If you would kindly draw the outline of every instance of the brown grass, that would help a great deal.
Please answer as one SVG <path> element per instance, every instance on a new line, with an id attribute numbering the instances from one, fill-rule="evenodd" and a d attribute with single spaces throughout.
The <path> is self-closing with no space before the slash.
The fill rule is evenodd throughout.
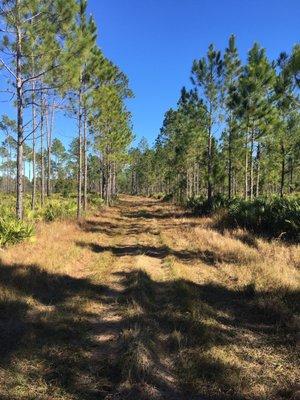
<path id="1" fill-rule="evenodd" d="M 220 232 L 213 229 L 214 223 L 210 218 L 193 218 L 179 208 L 150 199 L 125 197 L 112 209 L 103 208 L 97 215 L 79 224 L 65 221 L 39 225 L 36 243 L 24 243 L 0 252 L 0 398 L 4 400 L 55 399 L 65 400 L 120 399 L 180 399 L 193 397 L 237 400 L 246 399 L 289 399 L 293 397 L 298 378 L 297 373 L 299 350 L 299 286 L 300 246 L 285 244 L 279 241 L 267 241 L 240 230 Z"/>

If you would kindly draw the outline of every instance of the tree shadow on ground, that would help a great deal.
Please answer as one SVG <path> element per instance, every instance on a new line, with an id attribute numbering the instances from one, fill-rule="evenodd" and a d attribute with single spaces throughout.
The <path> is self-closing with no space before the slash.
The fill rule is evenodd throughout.
<path id="1" fill-rule="evenodd" d="M 22 399 L 38 398 L 33 394 L 40 390 L 39 398 L 65 398 L 77 400 L 122 399 L 142 400 L 163 399 L 202 399 L 206 398 L 240 400 L 244 399 L 240 392 L 240 370 L 228 363 L 207 357 L 205 352 L 213 346 L 222 346 L 242 340 L 244 331 L 260 332 L 263 336 L 268 329 L 268 335 L 275 333 L 280 338 L 278 327 L 279 315 L 259 309 L 254 301 L 259 295 L 250 290 L 238 292 L 210 284 L 199 285 L 183 280 L 155 282 L 143 271 L 121 272 L 116 275 L 125 290 L 119 291 L 113 287 L 94 283 L 88 280 L 47 272 L 37 265 L 0 265 L 0 367 L 7 374 L 0 377 L 2 388 L 16 373 L 24 384 Z M 111 313 L 117 313 L 121 318 L 107 320 L 105 312 L 101 313 L 101 306 L 107 306 Z M 300 293 L 290 293 L 289 302 L 294 305 Z M 203 317 L 212 318 L 220 324 L 208 326 Z M 7 391 L 22 383 L 18 382 L 9 382 Z M 12 392 L 7 398 L 14 400 L 20 398 Z M 118 341 L 109 339 L 115 333 Z M 174 376 L 179 381 L 179 385 L 174 384 Z M 202 318 L 196 317 L 201 312 Z M 225 310 L 228 316 L 224 317 Z"/>
<path id="2" fill-rule="evenodd" d="M 131 387 L 125 394 L 131 394 L 133 389 L 138 394 L 137 398 L 148 399 L 144 394 L 145 386 L 139 386 L 140 381 L 149 388 L 159 388 L 161 393 L 165 394 L 166 399 L 180 398 L 191 399 L 229 399 L 233 400 L 252 399 L 261 399 L 259 395 L 243 396 L 243 392 L 250 383 L 242 372 L 243 362 L 247 362 L 248 354 L 241 355 L 240 366 L 232 364 L 230 358 L 221 360 L 213 357 L 209 350 L 213 348 L 225 348 L 229 345 L 236 346 L 244 343 L 246 336 L 250 333 L 260 334 L 260 347 L 265 339 L 266 349 L 272 346 L 284 356 L 284 345 L 291 346 L 294 339 L 287 339 L 287 327 L 283 324 L 290 315 L 284 315 L 277 309 L 258 307 L 262 299 L 268 298 L 270 293 L 256 293 L 248 288 L 239 291 L 231 290 L 225 287 L 211 284 L 200 285 L 182 279 L 165 282 L 157 282 L 152 280 L 149 275 L 142 271 L 117 273 L 126 288 L 121 299 L 127 312 L 131 317 L 128 322 L 131 327 L 124 338 L 125 358 L 121 363 L 121 370 L 127 364 L 127 377 L 131 382 Z M 180 382 L 178 393 L 185 393 L 185 397 L 177 397 L 176 392 L 164 374 L 164 365 L 162 361 L 166 358 L 172 359 L 175 366 L 174 373 Z M 299 291 L 286 293 L 286 303 L 294 307 L 299 296 Z M 271 391 L 269 399 L 289 398 L 290 392 L 286 388 L 282 390 L 281 397 Z M 159 375 L 165 378 L 158 381 Z M 205 322 L 215 320 L 214 324 Z"/>
<path id="3" fill-rule="evenodd" d="M 101 225 L 98 221 L 92 220 L 85 220 L 79 224 L 79 228 L 80 227 L 82 231 L 92 233 L 103 233 L 107 235 L 112 237 L 122 233 L 122 227 L 118 222 L 118 224 L 110 222 L 105 221 L 101 221 Z"/>
<path id="4" fill-rule="evenodd" d="M 93 334 L 110 335 L 112 331 L 121 329 L 118 321 L 108 323 L 100 320 L 105 317 L 87 306 L 93 302 L 97 305 L 115 305 L 115 298 L 120 294 L 108 286 L 94 284 L 87 279 L 79 279 L 47 272 L 36 265 L 4 265 L 0 264 L 0 367 L 8 372 L 6 381 L 13 380 L 14 374 L 19 377 L 21 369 L 22 379 L 26 393 L 21 398 L 28 399 L 35 398 L 33 394 L 37 389 L 45 391 L 42 398 L 70 398 L 88 400 L 104 398 L 120 378 L 120 373 L 110 365 L 109 354 L 114 351 L 111 343 L 98 343 Z M 103 353 L 101 359 L 93 359 L 93 354 L 96 350 Z M 9 399 L 19 399 L 17 395 L 10 394 Z M 14 383 L 9 383 L 7 387 L 14 390 Z M 0 376 L 1 386 L 6 387 Z M 16 387 L 23 385 L 19 382 L 15 382 Z M 22 365 L 28 367 L 22 370 Z"/>
<path id="5" fill-rule="evenodd" d="M 85 232 L 94 233 L 101 233 L 111 237 L 114 237 L 120 235 L 136 235 L 145 233 L 158 234 L 153 227 L 149 226 L 148 227 L 137 223 L 136 224 L 132 223 L 128 224 L 124 223 L 124 219 L 121 224 L 120 222 L 117 224 L 111 222 L 101 221 L 101 223 L 97 221 L 93 220 L 87 220 L 79 224 L 80 228 Z"/>
<path id="6" fill-rule="evenodd" d="M 246 225 L 240 225 L 236 222 L 230 221 L 225 218 L 218 218 L 212 221 L 210 228 L 222 234 L 227 231 L 231 232 L 236 238 L 249 246 L 254 248 L 258 248 L 258 239 L 270 242 L 275 240 L 283 242 L 286 246 L 294 245 L 299 243 L 299 235 L 293 235 L 286 232 L 281 232 L 280 234 L 272 232 L 272 227 L 259 228 L 255 229 L 250 227 Z M 237 229 L 239 231 L 243 231 L 243 233 L 236 233 Z M 201 218 L 201 216 L 198 217 Z"/>
<path id="7" fill-rule="evenodd" d="M 181 210 L 170 210 L 166 212 L 165 208 L 160 208 L 154 211 L 152 210 L 142 209 L 142 210 L 122 212 L 122 216 L 132 219 L 162 219 L 162 220 L 166 219 L 166 220 L 174 218 L 174 219 L 179 218 L 185 218 L 194 217 L 192 213 L 187 211 Z"/>
<path id="8" fill-rule="evenodd" d="M 169 256 L 173 256 L 177 259 L 183 261 L 201 261 L 210 266 L 216 266 L 221 262 L 223 262 L 235 264 L 240 262 L 239 255 L 234 253 L 222 254 L 212 250 L 195 251 L 189 250 L 174 250 L 167 246 L 162 246 L 158 247 L 152 246 L 142 245 L 114 246 L 102 246 L 96 243 L 77 242 L 76 244 L 81 247 L 85 247 L 89 248 L 96 253 L 102 253 L 108 251 L 119 257 L 128 256 L 146 255 L 154 258 L 163 259 Z"/>

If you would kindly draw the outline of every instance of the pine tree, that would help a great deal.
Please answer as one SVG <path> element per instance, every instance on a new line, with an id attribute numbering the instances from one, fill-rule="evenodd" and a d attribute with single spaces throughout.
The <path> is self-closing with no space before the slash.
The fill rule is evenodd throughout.
<path id="1" fill-rule="evenodd" d="M 223 90 L 224 102 L 226 117 L 227 128 L 225 131 L 226 135 L 223 140 L 227 141 L 226 142 L 228 154 L 227 156 L 228 180 L 228 198 L 232 198 L 232 190 L 233 192 L 232 184 L 234 169 L 233 161 L 234 157 L 234 152 L 236 144 L 237 128 L 237 124 L 230 107 L 230 103 L 228 102 L 229 96 L 230 91 L 233 90 L 238 81 L 241 71 L 241 63 L 239 59 L 237 50 L 235 42 L 235 36 L 231 35 L 229 39 L 228 47 L 226 48 L 224 56 L 224 85 Z"/>
<path id="2" fill-rule="evenodd" d="M 270 128 L 274 114 L 274 109 L 270 101 L 271 92 L 275 77 L 275 72 L 266 57 L 265 51 L 256 42 L 248 54 L 248 61 L 240 78 L 237 86 L 232 90 L 231 95 L 230 104 L 236 117 L 240 119 L 240 128 L 244 130 L 245 154 L 245 199 L 250 195 L 251 201 L 254 196 L 254 155 L 255 145 Z"/>
<path id="3" fill-rule="evenodd" d="M 192 82 L 199 90 L 203 98 L 208 111 L 208 124 L 207 128 L 208 132 L 207 155 L 207 194 L 208 202 L 211 203 L 213 194 L 213 157 L 212 146 L 215 126 L 219 120 L 221 95 L 222 74 L 223 64 L 221 58 L 221 53 L 215 49 L 212 43 L 209 47 L 206 57 L 201 58 L 199 61 L 194 60 L 192 68 Z"/>
<path id="4" fill-rule="evenodd" d="M 24 134 L 24 111 L 29 102 L 27 100 L 27 94 L 35 90 L 31 83 L 44 78 L 60 66 L 58 59 L 59 54 L 64 42 L 64 36 L 68 35 L 70 26 L 72 21 L 76 4 L 74 0 L 67 0 L 63 2 L 56 0 L 52 2 L 29 0 L 25 2 L 21 0 L 6 0 L 1 10 L 0 15 L 3 25 L 1 31 L 4 35 L 2 41 L 2 49 L 6 49 L 4 54 L 0 59 L 0 64 L 10 73 L 12 87 L 15 92 L 17 108 L 17 185 L 16 214 L 19 219 L 23 219 L 23 146 L 26 138 Z M 34 55 L 32 49 L 28 50 L 28 44 L 33 42 L 27 39 L 33 35 L 39 35 L 39 42 L 34 49 Z M 38 58 L 42 59 L 41 70 L 37 72 L 32 70 L 32 57 Z M 49 51 L 46 45 L 51 43 L 50 49 L 56 48 L 56 52 Z M 5 57 L 8 51 L 12 57 Z"/>

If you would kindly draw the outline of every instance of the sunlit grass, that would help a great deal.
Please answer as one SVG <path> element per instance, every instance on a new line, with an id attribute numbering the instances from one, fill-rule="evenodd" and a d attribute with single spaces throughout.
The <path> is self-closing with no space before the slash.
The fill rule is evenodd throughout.
<path id="1" fill-rule="evenodd" d="M 103 208 L 98 215 L 78 224 L 69 220 L 38 223 L 36 242 L 18 244 L 1 251 L 0 276 L 0 339 L 1 349 L 0 376 L 0 397 L 5 400 L 18 399 L 24 400 L 53 398 L 63 400 L 90 400 L 114 394 L 134 399 L 176 398 L 180 393 L 232 400 L 274 400 L 292 398 L 297 380 L 297 337 L 299 330 L 299 284 L 300 246 L 293 244 L 286 244 L 278 240 L 268 241 L 240 229 L 221 232 L 213 229 L 213 221 L 209 218 L 188 217 L 178 208 L 151 200 L 124 197 L 115 209 Z M 144 217 L 139 216 L 142 208 Z"/>

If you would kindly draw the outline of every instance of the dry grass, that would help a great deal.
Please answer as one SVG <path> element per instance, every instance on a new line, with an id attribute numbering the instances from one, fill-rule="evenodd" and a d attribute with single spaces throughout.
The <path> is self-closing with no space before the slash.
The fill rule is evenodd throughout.
<path id="1" fill-rule="evenodd" d="M 0 252 L 0 398 L 4 400 L 55 399 L 65 400 L 120 399 L 181 399 L 196 396 L 218 399 L 244 400 L 291 399 L 297 382 L 299 323 L 299 286 L 300 246 L 264 240 L 241 230 L 219 232 L 213 229 L 214 221 L 207 218 L 198 219 L 185 214 L 181 209 L 152 200 L 140 198 L 123 197 L 120 204 L 111 209 L 102 209 L 99 215 L 77 224 L 69 222 L 57 222 L 39 225 L 36 243 L 21 244 Z"/>

